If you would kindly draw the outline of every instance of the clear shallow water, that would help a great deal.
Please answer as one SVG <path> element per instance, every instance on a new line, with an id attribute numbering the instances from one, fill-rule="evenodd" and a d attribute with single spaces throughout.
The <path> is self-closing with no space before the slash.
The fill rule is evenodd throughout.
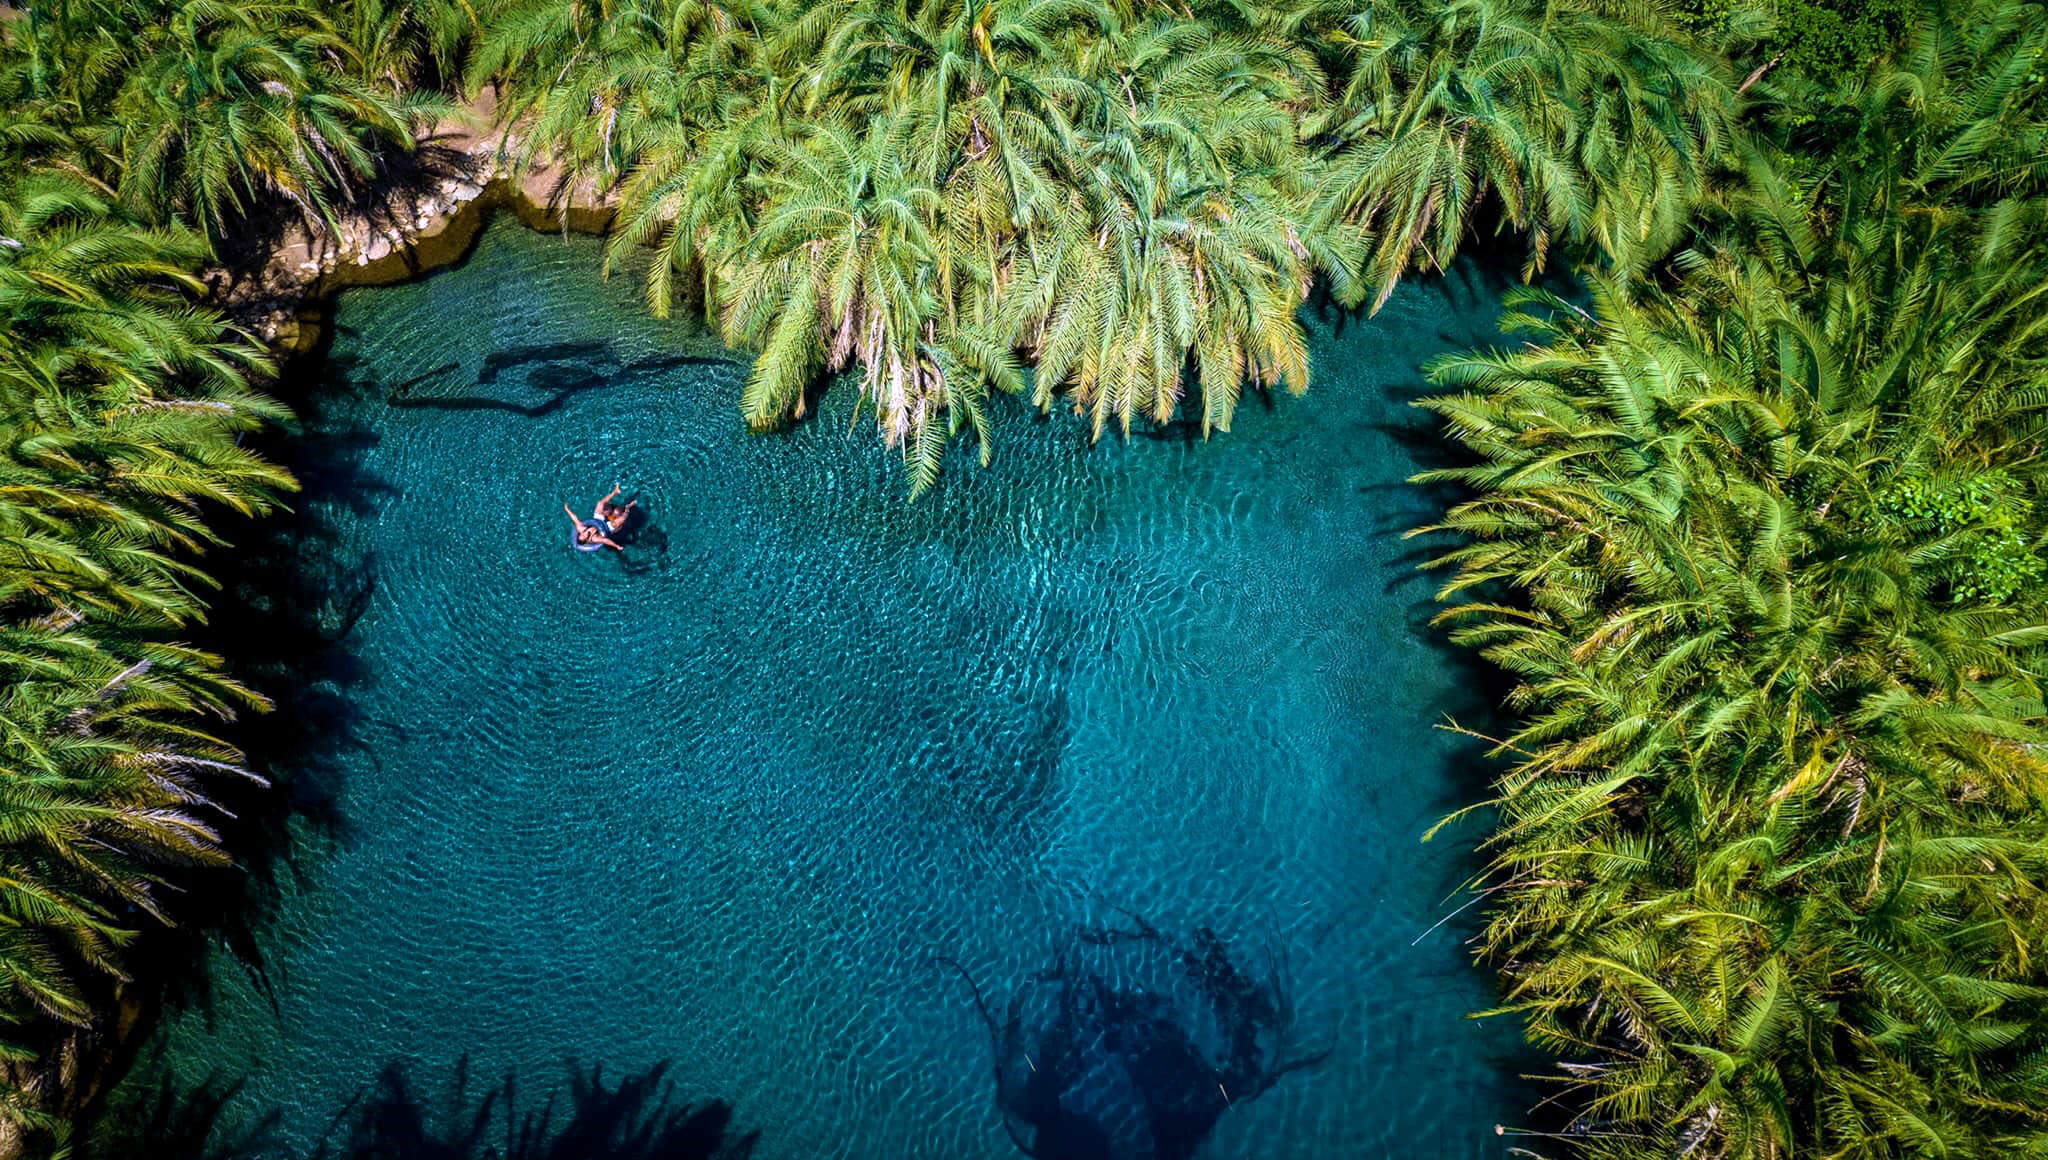
<path id="1" fill-rule="evenodd" d="M 1068 1101 L 1129 1102 L 1132 1068 L 1102 1065 L 1131 1027 L 1082 1023 L 1082 1049 L 1049 1047 L 1044 1014 L 1063 996 L 1151 994 L 1212 1060 L 1233 1013 L 1212 1001 L 1236 979 L 1270 1001 L 1274 1019 L 1252 1019 L 1254 1071 L 1321 1057 L 1204 1112 L 1202 1157 L 1503 1156 L 1493 1125 L 1520 1120 L 1511 1025 L 1464 1019 L 1492 996 L 1461 950 L 1458 921 L 1423 937 L 1467 867 L 1463 833 L 1421 846 L 1427 825 L 1477 792 L 1474 751 L 1431 725 L 1475 710 L 1471 674 L 1423 631 L 1429 588 L 1397 534 L 1429 514 L 1410 487 L 1421 360 L 1493 335 L 1497 292 L 1472 276 L 1405 286 L 1374 321 L 1314 316 L 1315 386 L 1305 399 L 1247 400 L 1235 434 L 1205 445 L 1180 433 L 1094 447 L 1066 416 L 1003 415 L 991 470 L 960 454 L 938 493 L 906 507 L 898 466 L 832 392 L 820 418 L 783 437 L 748 437 L 734 412 L 744 370 L 689 329 L 646 319 L 631 279 L 599 280 L 595 242 L 534 235 L 505 222 L 488 229 L 468 264 L 422 283 L 344 296 L 325 385 L 308 384 L 303 557 L 337 595 L 322 615 L 341 640 L 301 699 L 346 707 L 298 772 L 301 794 L 332 803 L 328 819 L 302 822 L 285 898 L 261 940 L 261 978 L 221 957 L 213 1003 L 169 1020 L 139 1080 L 237 1085 L 220 1113 L 215 1150 L 248 1157 L 530 1155 L 492 1129 L 450 1146 L 486 1089 L 514 1076 L 518 1108 L 579 1105 L 573 1069 L 601 1065 L 606 1084 L 663 1064 L 660 1101 L 720 1100 L 753 1156 L 970 1160 L 1018 1155 L 997 1100 L 999 1051 L 1011 1097 L 1051 1059 L 1078 1067 Z M 624 556 L 571 552 L 563 501 L 584 512 L 616 479 L 641 499 L 648 520 Z M 423 1124 L 364 1147 L 363 1108 L 411 1100 Z M 1196 977 L 1197 946 L 1221 947 L 1232 968 Z M 986 995 L 995 1035 L 963 974 Z M 1013 996 L 1024 1028 L 1003 1032 Z"/>

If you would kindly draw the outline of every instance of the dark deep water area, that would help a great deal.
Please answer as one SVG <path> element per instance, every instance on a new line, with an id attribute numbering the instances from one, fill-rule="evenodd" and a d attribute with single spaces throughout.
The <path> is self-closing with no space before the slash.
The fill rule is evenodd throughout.
<path id="1" fill-rule="evenodd" d="M 327 358 L 284 385 L 305 423 L 290 451 L 307 487 L 279 542 L 292 589 L 222 609 L 258 624 L 280 657 L 271 760 L 297 805 L 273 900 L 252 941 L 214 952 L 210 986 L 166 1017 L 105 1117 L 171 1155 L 268 1160 L 652 1160 L 720 1156 L 902 1160 L 1378 1157 L 1501 1157 L 1528 1104 L 1512 1023 L 1466 1019 L 1494 996 L 1463 950 L 1470 914 L 1429 929 L 1460 903 L 1474 829 L 1420 843 L 1433 821 L 1484 792 L 1479 747 L 1434 726 L 1485 713 L 1479 674 L 1426 629 L 1431 585 L 1400 532 L 1430 518 L 1430 497 L 1403 482 L 1429 454 L 1418 364 L 1445 349 L 1493 340 L 1501 287 L 1474 268 L 1404 286 L 1375 319 L 1310 309 L 1316 379 L 1306 398 L 1246 398 L 1233 434 L 1205 443 L 1185 428 L 1089 447 L 1082 423 L 1003 400 L 991 469 L 957 449 L 936 493 L 906 505 L 901 468 L 840 388 L 790 434 L 750 437 L 735 413 L 745 368 L 689 323 L 649 319 L 632 277 L 599 278 L 598 242 L 529 233 L 506 221 L 488 228 L 467 264 L 422 282 L 342 296 Z M 572 551 L 564 501 L 583 513 L 617 481 L 642 514 L 625 554 Z"/>

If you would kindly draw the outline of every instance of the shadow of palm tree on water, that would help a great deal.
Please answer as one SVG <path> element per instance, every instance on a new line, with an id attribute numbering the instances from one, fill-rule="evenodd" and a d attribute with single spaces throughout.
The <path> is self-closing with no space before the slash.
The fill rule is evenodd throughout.
<path id="1" fill-rule="evenodd" d="M 950 959 L 934 959 L 965 979 L 991 1035 L 995 1096 L 1008 1136 L 1020 1151 L 1039 1160 L 1191 1160 L 1222 1117 L 1233 1106 L 1261 1095 L 1290 1073 L 1319 1064 L 1329 1051 L 1296 1052 L 1288 990 L 1278 971 L 1256 975 L 1240 964 L 1224 940 L 1205 927 L 1183 942 L 1130 915 L 1137 929 L 1083 928 L 1049 966 L 1018 982 L 999 1020 L 968 970 Z"/>
<path id="2" fill-rule="evenodd" d="M 447 362 L 386 389 L 386 401 L 395 408 L 447 411 L 501 411 L 529 418 L 541 418 L 560 410 L 570 399 L 585 393 L 632 382 L 641 377 L 689 366 L 733 364 L 733 359 L 713 356 L 667 356 L 626 361 L 619 359 L 607 342 L 573 342 L 519 347 L 488 354 L 470 386 L 471 390 L 493 387 L 509 372 L 524 370 L 521 380 L 525 389 L 545 396 L 539 403 L 525 403 L 483 394 L 446 395 L 422 394 L 422 387 L 431 390 L 461 368 L 459 363 Z M 331 360 L 344 378 L 358 372 L 357 363 Z"/>
<path id="3" fill-rule="evenodd" d="M 476 1085 L 466 1058 L 454 1067 L 439 1096 L 422 1095 L 405 1063 L 389 1063 L 370 1087 L 336 1114 L 317 1144 L 293 1147 L 280 1138 L 281 1112 L 273 1109 L 247 1121 L 231 1113 L 241 1087 L 210 1082 L 186 1091 L 167 1080 L 151 1092 L 107 1107 L 77 1160 L 500 1160 L 749 1160 L 759 1132 L 736 1132 L 731 1106 L 723 1101 L 679 1102 L 664 1063 L 607 1083 L 600 1068 L 571 1069 L 566 1084 L 531 1096 L 510 1076 L 490 1086 Z"/>

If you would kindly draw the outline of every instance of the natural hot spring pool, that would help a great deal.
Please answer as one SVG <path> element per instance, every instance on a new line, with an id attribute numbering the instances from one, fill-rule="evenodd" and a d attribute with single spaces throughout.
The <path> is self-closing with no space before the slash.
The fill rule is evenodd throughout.
<path id="1" fill-rule="evenodd" d="M 1491 999 L 1454 922 L 1426 936 L 1466 868 L 1467 834 L 1419 845 L 1430 822 L 1478 791 L 1477 754 L 1432 724 L 1473 710 L 1472 674 L 1423 631 L 1429 587 L 1397 533 L 1428 515 L 1414 489 L 1417 364 L 1438 350 L 1490 337 L 1498 298 L 1476 275 L 1406 286 L 1374 321 L 1315 317 L 1313 393 L 1242 408 L 1237 433 L 1206 445 L 1178 434 L 1088 448 L 1075 422 L 1005 413 L 992 470 L 957 464 L 939 493 L 906 507 L 898 467 L 833 393 L 820 418 L 783 437 L 748 437 L 734 412 L 743 370 L 681 325 L 648 320 L 631 279 L 599 280 L 596 243 L 491 227 L 467 265 L 418 284 L 345 295 L 323 384 L 307 383 L 299 554 L 336 649 L 307 663 L 289 712 L 331 711 L 297 762 L 300 794 L 332 808 L 303 822 L 257 978 L 221 955 L 213 1001 L 170 1019 L 132 1082 L 227 1088 L 213 1151 L 239 1157 L 685 1157 L 751 1146 L 754 1157 L 955 1160 L 1018 1155 L 1014 1136 L 1050 1157 L 1502 1156 L 1495 1123 L 1520 1119 L 1511 1025 L 1464 1019 Z M 583 511 L 617 479 L 640 498 L 650 520 L 624 557 L 571 552 L 563 501 Z M 517 1132 L 553 1098 L 553 1130 Z"/>

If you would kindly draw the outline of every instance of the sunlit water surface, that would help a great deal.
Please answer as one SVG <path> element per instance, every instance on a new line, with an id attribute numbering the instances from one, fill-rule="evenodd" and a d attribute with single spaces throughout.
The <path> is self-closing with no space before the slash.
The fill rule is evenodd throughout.
<path id="1" fill-rule="evenodd" d="M 1134 1098 L 1112 1031 L 1064 1053 L 1001 1027 L 1015 995 L 1028 1023 L 1064 970 L 1095 970 L 1103 995 L 1170 990 L 1194 1041 L 1214 1043 L 1217 1014 L 1168 967 L 1206 929 L 1278 1015 L 1254 1027 L 1267 1064 L 1313 1060 L 1211 1108 L 1204 1158 L 1497 1157 L 1520 1110 L 1509 1025 L 1464 1018 L 1490 1001 L 1488 981 L 1463 958 L 1463 919 L 1433 931 L 1468 863 L 1469 831 L 1421 844 L 1431 822 L 1478 792 L 1475 748 L 1432 726 L 1475 705 L 1472 671 L 1430 640 L 1426 583 L 1398 532 L 1428 518 L 1427 498 L 1401 482 L 1417 468 L 1419 363 L 1439 351 L 1492 338 L 1498 289 L 1474 274 L 1406 285 L 1372 321 L 1310 310 L 1316 382 L 1305 399 L 1247 397 L 1233 434 L 1204 444 L 1185 430 L 1090 446 L 1075 419 L 1002 404 L 991 469 L 957 454 L 938 492 L 906 506 L 900 470 L 840 388 L 788 436 L 748 436 L 735 413 L 745 369 L 684 325 L 648 319 L 631 278 L 599 279 L 597 245 L 498 224 L 464 266 L 416 284 L 344 295 L 330 361 L 299 385 L 308 420 L 304 533 L 354 626 L 314 673 L 349 720 L 304 760 L 300 793 L 332 796 L 333 823 L 304 823 L 259 977 L 221 955 L 214 1002 L 171 1019 L 150 1055 L 183 1083 L 237 1084 L 215 1135 L 236 1156 L 368 1155 L 361 1110 L 404 1090 L 425 1118 L 382 1146 L 403 1156 L 568 1156 L 488 1130 L 461 1144 L 445 1125 L 477 1110 L 450 1087 L 460 1066 L 478 1095 L 511 1076 L 524 1115 L 599 1065 L 607 1085 L 663 1063 L 665 1099 L 728 1103 L 725 1139 L 760 1156 L 959 1160 L 1019 1154 L 998 1099 L 998 1062 L 1084 1061 L 1062 1099 L 1098 1108 Z M 648 517 L 625 555 L 572 552 L 562 502 L 584 510 L 618 480 Z M 1123 945 L 1103 932 L 1150 929 L 1159 940 Z M 1137 1156 L 1136 1136 L 1110 1133 L 1109 1152 Z"/>

